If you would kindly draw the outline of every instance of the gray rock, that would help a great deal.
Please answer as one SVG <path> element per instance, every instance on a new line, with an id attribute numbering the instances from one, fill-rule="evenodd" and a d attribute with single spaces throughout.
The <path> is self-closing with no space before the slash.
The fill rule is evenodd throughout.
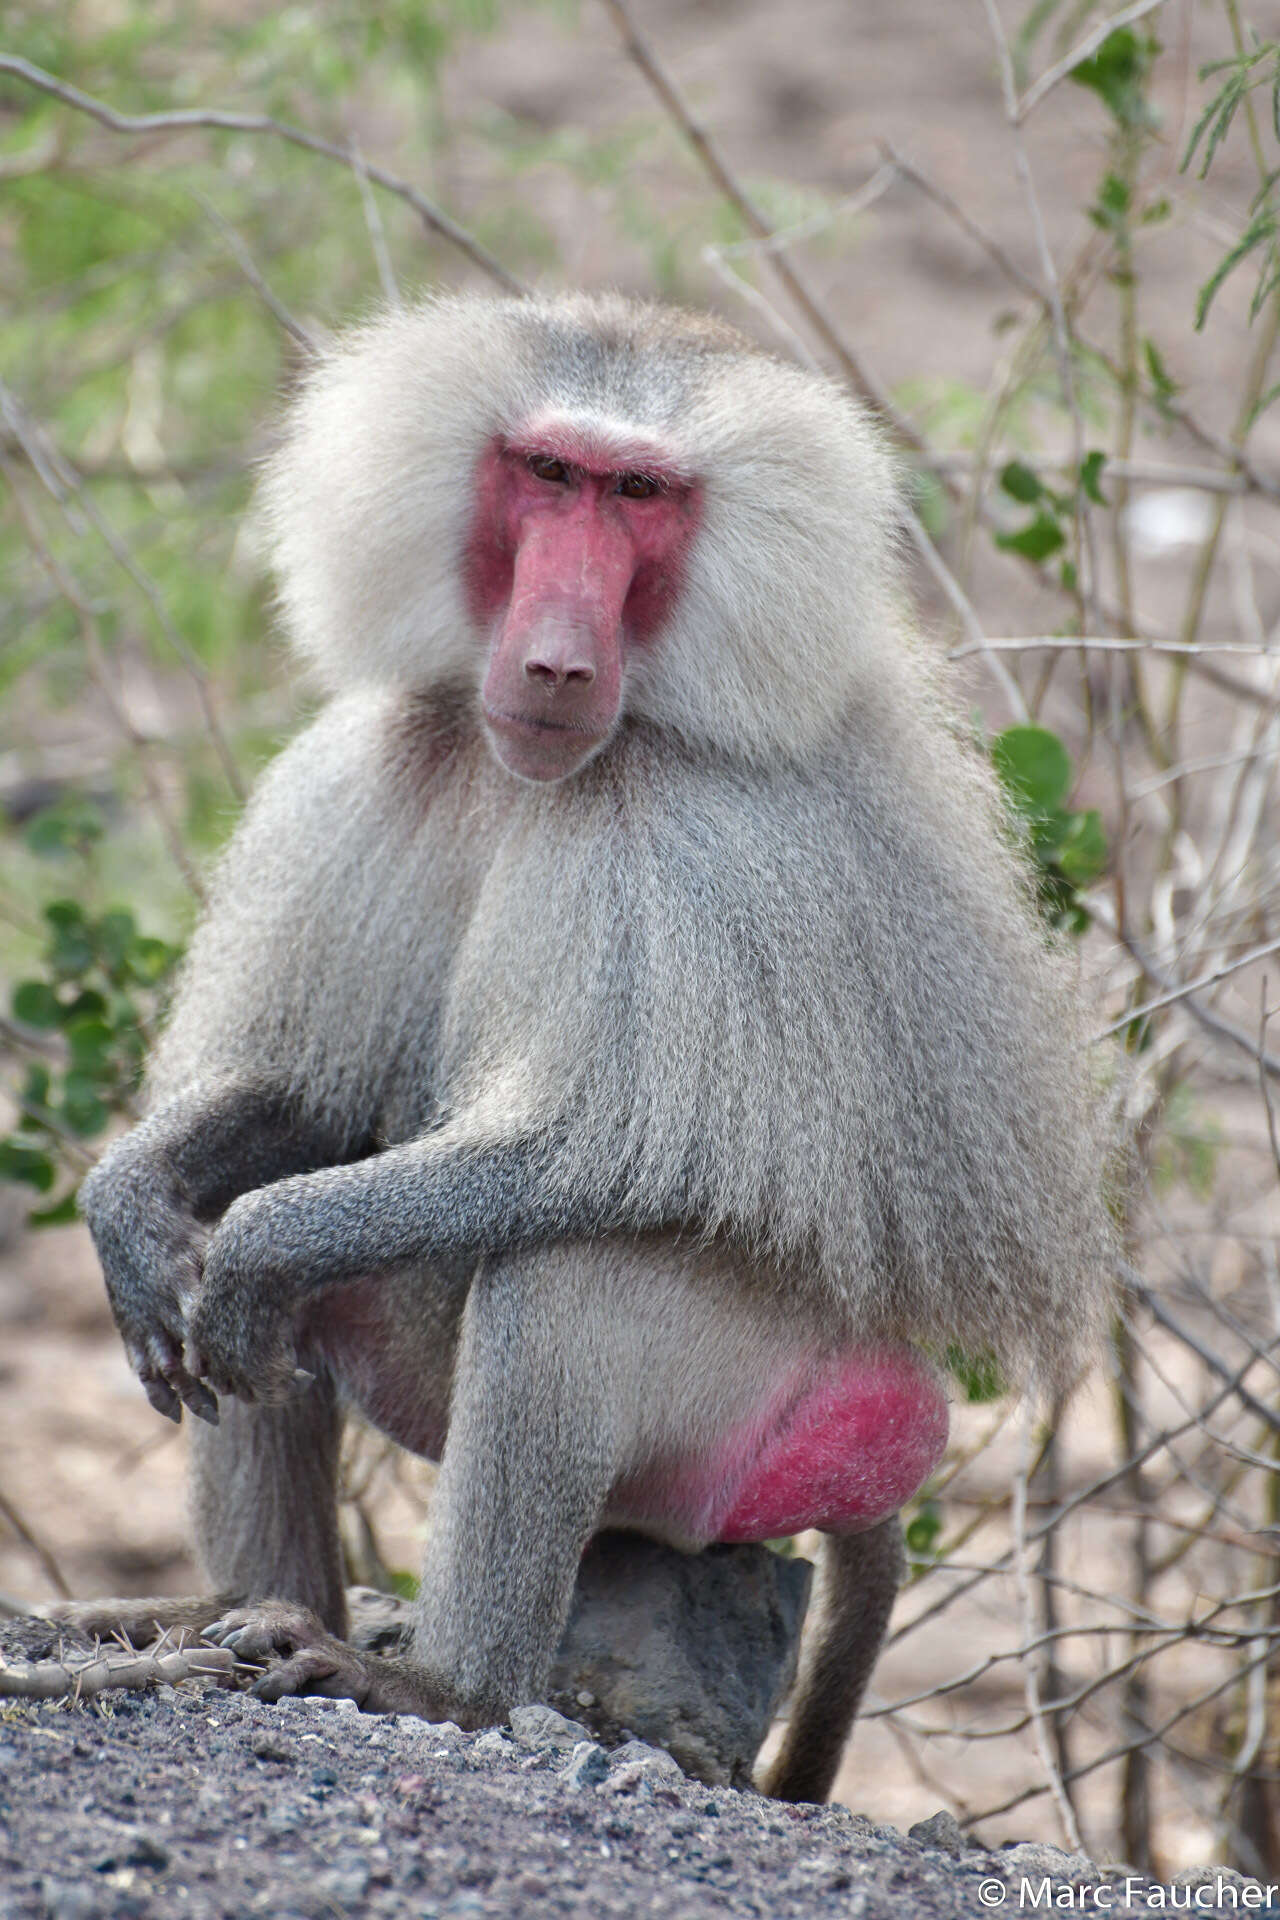
<path id="1" fill-rule="evenodd" d="M 1216 1898 L 1221 1897 L 1221 1904 L 1238 1907 L 1243 1911 L 1248 1911 L 1239 1897 L 1251 1890 L 1250 1906 L 1262 1906 L 1265 1911 L 1265 1903 L 1258 1900 L 1261 1884 L 1235 1869 L 1228 1867 L 1203 1866 L 1184 1870 L 1171 1875 L 1167 1883 L 1171 1887 L 1195 1891 L 1207 1890 Z"/>
<path id="2" fill-rule="evenodd" d="M 955 1855 L 974 1849 L 975 1843 L 966 1837 L 953 1815 L 944 1809 L 910 1827 L 907 1836 L 923 1847 L 931 1848 Z"/>
<path id="3" fill-rule="evenodd" d="M 668 1751 L 638 1740 L 632 1740 L 613 1750 L 610 1756 L 611 1763 L 616 1766 L 637 1763 L 647 1765 L 653 1771 L 679 1775 L 682 1771 L 679 1764 Z"/>
<path id="4" fill-rule="evenodd" d="M 583 1559 L 571 1615 L 553 1670 L 549 1698 L 558 1707 L 576 1707 L 598 1740 L 611 1748 L 630 1735 L 671 1753 L 684 1771 L 709 1784 L 749 1785 L 751 1770 L 779 1702 L 792 1679 L 813 1569 L 807 1562 L 748 1545 L 714 1546 L 696 1554 L 684 1554 L 634 1535 L 605 1533 L 594 1540 Z M 590 1709 L 577 1705 L 583 1692 L 595 1697 Z"/>
<path id="5" fill-rule="evenodd" d="M 576 1789 L 597 1786 L 607 1778 L 609 1773 L 609 1761 L 603 1749 L 593 1741 L 585 1740 L 575 1746 L 568 1764 L 562 1771 L 561 1777 L 567 1785 Z"/>
<path id="6" fill-rule="evenodd" d="M 170 1862 L 169 1851 L 145 1830 L 136 1830 L 132 1835 L 123 1856 L 124 1864 L 158 1870 L 166 1869 Z"/>
<path id="7" fill-rule="evenodd" d="M 369 1892 L 371 1873 L 366 1863 L 357 1856 L 344 1856 L 334 1867 L 317 1875 L 315 1884 L 318 1891 L 341 1910 L 354 1911 L 363 1905 Z"/>
<path id="8" fill-rule="evenodd" d="M 549 1702 L 570 1720 L 572 1735 L 522 1737 L 524 1746 L 571 1744 L 590 1735 L 609 1749 L 632 1736 L 670 1752 L 684 1771 L 709 1784 L 749 1785 L 752 1767 L 778 1704 L 792 1680 L 812 1574 L 810 1563 L 751 1545 L 723 1545 L 686 1555 L 633 1534 L 598 1535 L 583 1558 L 569 1623 L 552 1671 Z M 410 1603 L 364 1587 L 348 1589 L 351 1643 L 365 1651 L 402 1652 L 412 1632 Z"/>
<path id="9" fill-rule="evenodd" d="M 1099 1880 L 1098 1866 L 1082 1853 L 1068 1853 L 1045 1843 L 1026 1842 L 1008 1845 L 995 1851 L 1001 1875 L 1008 1878 L 1023 1876 L 1048 1876 L 1058 1881 Z"/>
<path id="10" fill-rule="evenodd" d="M 509 1720 L 514 1738 L 522 1746 L 534 1750 L 544 1748 L 569 1749 L 589 1739 L 588 1729 L 579 1722 L 568 1718 L 552 1708 L 541 1705 L 526 1705 L 512 1709 Z"/>
<path id="11" fill-rule="evenodd" d="M 92 1888 L 85 1884 L 47 1877 L 41 1881 L 40 1894 L 43 1912 L 48 1920 L 92 1920 L 101 1911 Z"/>

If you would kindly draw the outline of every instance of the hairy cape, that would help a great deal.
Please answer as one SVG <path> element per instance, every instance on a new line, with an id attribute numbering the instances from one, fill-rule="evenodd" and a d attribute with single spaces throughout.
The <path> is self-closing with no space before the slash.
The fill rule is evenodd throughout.
<path id="1" fill-rule="evenodd" d="M 282 1078 L 345 1139 L 403 1140 L 441 1123 L 477 1144 L 540 1140 L 568 1222 L 610 1217 L 718 1236 L 785 1285 L 817 1286 L 850 1328 L 995 1355 L 1013 1377 L 1063 1381 L 1087 1354 L 1106 1301 L 1109 1258 L 1100 1148 L 1068 965 L 1037 922 L 990 776 L 937 695 L 937 668 L 900 612 L 892 473 L 874 430 L 845 396 L 714 326 L 618 301 L 487 302 L 441 302 L 375 323 L 340 342 L 301 400 L 265 487 L 290 628 L 336 691 L 326 710 L 267 773 L 225 861 L 152 1074 L 154 1097 L 226 1076 Z M 680 608 L 633 681 L 621 730 L 595 762 L 555 787 L 522 785 L 498 766 L 480 736 L 477 689 L 485 639 L 470 628 L 459 585 L 469 471 L 495 433 L 518 430 L 529 410 L 662 432 L 705 486 L 705 511 Z"/>

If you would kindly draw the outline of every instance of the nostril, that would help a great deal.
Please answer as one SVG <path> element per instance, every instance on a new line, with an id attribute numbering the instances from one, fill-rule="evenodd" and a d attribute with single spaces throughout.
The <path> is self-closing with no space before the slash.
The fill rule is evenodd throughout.
<path id="1" fill-rule="evenodd" d="M 535 658 L 525 661 L 524 670 L 527 677 L 548 687 L 558 687 L 569 682 L 582 686 L 590 685 L 595 679 L 595 668 L 587 663 L 564 666 Z"/>

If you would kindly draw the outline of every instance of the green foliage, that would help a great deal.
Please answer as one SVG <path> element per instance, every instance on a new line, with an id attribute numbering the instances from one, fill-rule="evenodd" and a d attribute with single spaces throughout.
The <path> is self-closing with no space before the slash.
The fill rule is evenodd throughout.
<path id="1" fill-rule="evenodd" d="M 947 1350 L 945 1358 L 948 1371 L 957 1379 L 969 1404 L 984 1404 L 1002 1397 L 1008 1389 L 998 1362 L 990 1352 L 969 1355 L 956 1345 L 950 1345 Z"/>
<path id="2" fill-rule="evenodd" d="M 15 1130 L 0 1140 L 0 1179 L 48 1194 L 60 1184 L 59 1197 L 27 1215 L 32 1225 L 60 1224 L 75 1217 L 76 1143 L 102 1135 L 113 1115 L 127 1112 L 139 1081 L 147 1037 L 159 1000 L 178 958 L 176 947 L 139 932 L 133 913 L 119 907 L 92 917 L 76 899 L 61 899 L 43 909 L 47 931 L 40 974 L 18 981 L 10 996 L 10 1012 L 20 1045 L 31 1055 L 16 1097 L 20 1116 Z"/>
<path id="3" fill-rule="evenodd" d="M 1072 81 L 1095 92 L 1120 126 L 1128 130 L 1147 129 L 1159 124 L 1145 88 L 1161 46 L 1153 35 L 1139 28 L 1123 27 L 1112 31 L 1092 56 L 1076 64 L 1069 76 Z"/>
<path id="4" fill-rule="evenodd" d="M 1199 178 L 1205 179 L 1239 112 L 1255 89 L 1267 88 L 1270 94 L 1270 125 L 1276 144 L 1280 147 L 1280 40 L 1273 39 L 1236 53 L 1233 57 L 1204 64 L 1198 74 L 1202 82 L 1221 75 L 1221 83 L 1199 116 L 1188 139 L 1180 165 L 1185 172 L 1200 155 Z M 1280 294 L 1280 214 L 1276 202 L 1280 166 L 1270 167 L 1250 207 L 1246 225 L 1198 291 L 1195 321 L 1197 331 L 1203 328 L 1214 300 L 1229 276 L 1251 255 L 1261 255 L 1258 278 L 1250 304 L 1249 320 L 1255 320 L 1270 297 Z"/>
<path id="5" fill-rule="evenodd" d="M 1198 293 L 1195 317 L 1196 330 L 1203 328 L 1213 301 L 1228 276 L 1249 254 L 1261 248 L 1267 248 L 1268 260 L 1261 273 L 1250 305 L 1250 320 L 1255 319 L 1268 295 L 1280 284 L 1280 269 L 1275 266 L 1274 244 L 1280 225 L 1277 215 L 1270 207 L 1262 207 L 1254 216 L 1237 241 L 1222 258 Z"/>
<path id="6" fill-rule="evenodd" d="M 991 758 L 1015 816 L 1021 827 L 1034 865 L 1040 909 L 1051 926 L 1076 934 L 1084 933 L 1091 921 L 1080 894 L 1105 871 L 1109 851 L 1098 810 L 1073 810 L 1066 803 L 1073 781 L 1070 757 L 1056 734 L 1036 725 L 1018 725 L 1004 730 L 991 745 Z"/>
<path id="7" fill-rule="evenodd" d="M 916 1564 L 912 1570 L 912 1578 L 918 1578 L 938 1557 L 939 1543 L 943 1525 L 942 1511 L 938 1502 L 927 1495 L 904 1510 L 904 1539 L 908 1553 Z"/>
<path id="8" fill-rule="evenodd" d="M 1082 461 L 1072 489 L 1065 491 L 1052 488 L 1030 467 L 1017 459 L 1007 463 L 999 475 L 999 487 L 1009 498 L 1033 510 L 1021 526 L 994 533 L 994 545 L 1038 565 L 1067 549 L 1076 509 L 1077 491 L 1101 506 L 1107 504 L 1100 485 L 1106 455 L 1095 448 Z M 1070 588 L 1074 583 L 1074 570 L 1070 562 L 1063 561 L 1063 583 Z"/>
<path id="9" fill-rule="evenodd" d="M 1225 76 L 1219 89 L 1203 109 L 1190 134 L 1180 163 L 1182 171 L 1188 169 L 1204 141 L 1198 177 L 1207 177 L 1219 148 L 1230 130 L 1238 110 L 1253 89 L 1268 86 L 1271 93 L 1272 122 L 1276 139 L 1280 143 L 1280 42 L 1272 40 L 1230 58 L 1203 64 L 1199 70 L 1201 83 L 1219 74 Z"/>
<path id="10" fill-rule="evenodd" d="M 1144 339 L 1142 345 L 1143 355 L 1151 383 L 1152 395 L 1160 411 L 1168 418 L 1172 417 L 1170 413 L 1171 403 L 1177 398 L 1180 388 L 1169 373 L 1154 341 L 1149 337 Z"/>

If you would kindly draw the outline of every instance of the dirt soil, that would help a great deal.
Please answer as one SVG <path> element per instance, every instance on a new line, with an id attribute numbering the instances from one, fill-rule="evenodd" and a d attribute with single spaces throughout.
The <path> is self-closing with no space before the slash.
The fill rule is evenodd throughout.
<path id="1" fill-rule="evenodd" d="M 1153 1897 L 1137 1879 L 1042 1845 L 976 1850 L 945 1813 L 910 1837 L 840 1807 L 791 1806 L 686 1779 L 668 1756 L 634 1742 L 608 1755 L 555 1714 L 540 1728 L 470 1734 L 403 1716 L 363 1716 L 350 1701 L 287 1700 L 275 1706 L 199 1681 L 77 1705 L 12 1705 L 0 1718 L 0 1920 L 237 1920 L 244 1914 L 303 1920 L 353 1913 L 394 1919 L 543 1913 L 698 1920 L 717 1915 L 773 1920 L 837 1914 L 879 1920 L 909 1912 L 923 1920 L 964 1920 L 1000 1905 L 1027 1906 L 1027 1888 L 1050 1887 L 1077 1912 L 1149 1913 Z M 1239 1912 L 1241 1877 L 1206 1873 L 1181 1879 L 1204 1886 L 1198 1913 Z M 52 1645 L 50 1630 L 28 1621 L 0 1629 L 0 1654 L 38 1657 Z M 1102 1905 L 1084 1890 L 1108 1885 Z"/>

